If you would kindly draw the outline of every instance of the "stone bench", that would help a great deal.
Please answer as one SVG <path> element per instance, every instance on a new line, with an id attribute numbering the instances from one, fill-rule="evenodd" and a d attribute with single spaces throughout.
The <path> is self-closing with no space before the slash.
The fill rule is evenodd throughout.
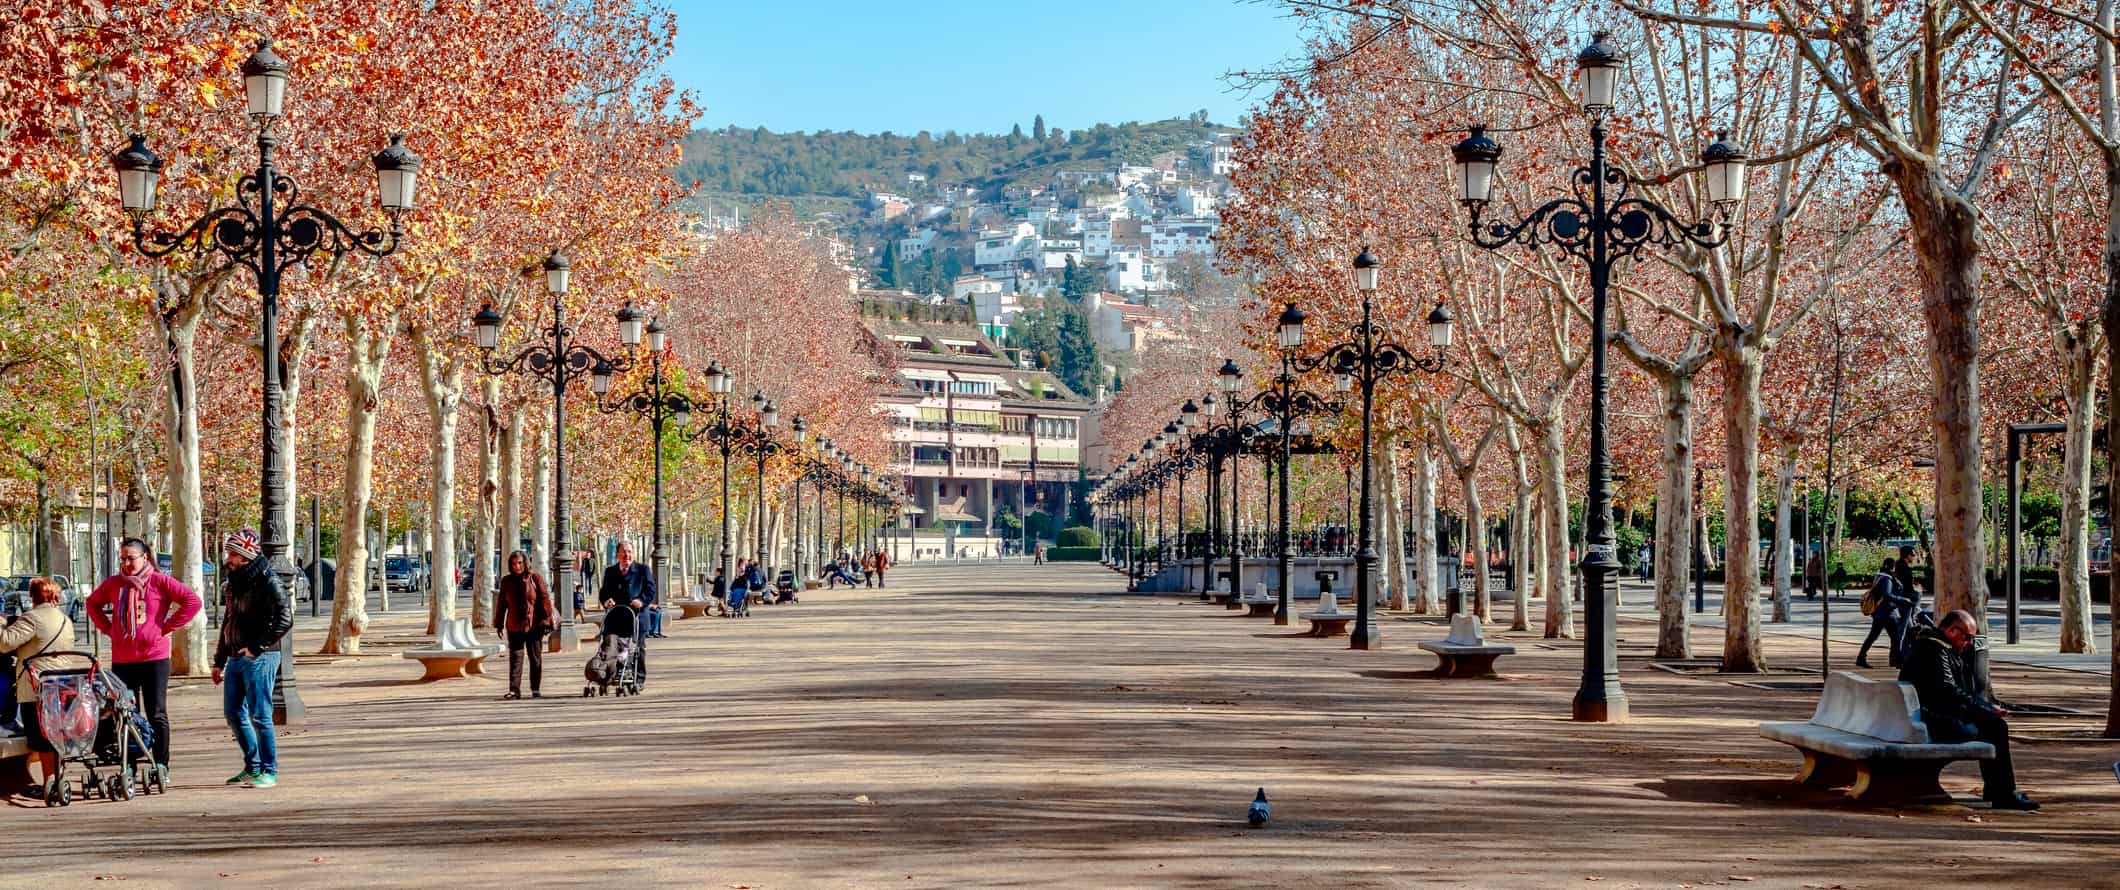
<path id="1" fill-rule="evenodd" d="M 1273 617 L 1278 609 L 1279 601 L 1277 597 L 1267 593 L 1263 582 L 1256 582 L 1253 591 L 1239 599 L 1238 603 L 1247 610 L 1245 617 Z"/>
<path id="2" fill-rule="evenodd" d="M 1938 779 L 1941 770 L 1955 760 L 1987 760 L 1996 756 L 1993 746 L 1985 742 L 1933 743 L 1921 718 L 1917 694 L 1911 684 L 1867 678 L 1853 673 L 1835 673 L 1828 676 L 1820 702 L 1809 722 L 1762 723 L 1759 728 L 1762 737 L 1796 747 L 1805 758 L 1796 780 L 1817 787 L 1850 786 L 1849 797 L 1864 801 L 1904 801 L 1949 800 Z"/>
<path id="3" fill-rule="evenodd" d="M 500 645 L 479 643 L 473 634 L 468 619 L 457 618 L 444 625 L 433 645 L 404 650 L 399 657 L 421 661 L 426 672 L 420 682 L 463 677 L 469 674 L 483 674 L 482 660 L 503 651 Z"/>
<path id="4" fill-rule="evenodd" d="M 709 614 L 709 610 L 715 606 L 715 601 L 708 599 L 701 600 L 681 600 L 674 603 L 681 611 L 680 620 L 694 618 L 705 617 Z"/>
<path id="5" fill-rule="evenodd" d="M 1516 654 L 1515 647 L 1504 644 L 1492 644 L 1484 640 L 1479 620 L 1473 615 L 1460 613 L 1452 617 L 1451 633 L 1442 641 L 1420 641 L 1417 646 L 1436 655 L 1439 660 L 1438 675 L 1446 679 L 1495 677 L 1494 663 L 1500 656 Z"/>
<path id="6" fill-rule="evenodd" d="M 1349 625 L 1356 617 L 1355 613 L 1339 611 L 1336 598 L 1332 591 L 1325 589 L 1322 594 L 1319 609 L 1299 615 L 1311 623 L 1309 635 L 1316 637 L 1327 637 L 1346 636 L 1350 634 Z"/>

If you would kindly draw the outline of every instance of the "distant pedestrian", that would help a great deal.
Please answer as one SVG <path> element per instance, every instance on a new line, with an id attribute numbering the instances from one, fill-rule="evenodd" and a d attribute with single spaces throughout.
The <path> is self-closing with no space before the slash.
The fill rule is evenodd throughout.
<path id="1" fill-rule="evenodd" d="M 872 550 L 863 556 L 862 563 L 864 585 L 869 588 L 874 588 L 877 555 L 876 551 Z"/>
<path id="2" fill-rule="evenodd" d="M 1825 590 L 1825 570 L 1823 548 L 1814 548 L 1805 564 L 1804 577 L 1805 594 L 1807 599 L 1815 599 L 1817 595 Z"/>
<path id="3" fill-rule="evenodd" d="M 543 638 L 552 630 L 554 606 L 549 590 L 542 576 L 530 570 L 527 556 L 520 550 L 511 553 L 507 559 L 508 573 L 500 580 L 491 623 L 506 635 L 509 657 L 509 691 L 502 697 L 507 700 L 521 699 L 524 662 L 528 662 L 531 698 L 541 698 Z"/>
<path id="4" fill-rule="evenodd" d="M 875 554 L 875 566 L 873 572 L 877 588 L 882 589 L 886 587 L 886 571 L 891 564 L 891 558 L 885 550 L 879 547 Z"/>
<path id="5" fill-rule="evenodd" d="M 87 600 L 89 621 L 111 640 L 112 672 L 133 691 L 153 730 L 152 758 L 165 783 L 169 764 L 170 726 L 166 709 L 171 653 L 169 634 L 191 622 L 203 607 L 202 598 L 176 578 L 157 570 L 153 553 L 144 540 L 128 537 L 120 545 L 118 573 L 103 581 Z"/>
<path id="6" fill-rule="evenodd" d="M 1902 545 L 1899 549 L 1899 557 L 1894 569 L 1894 575 L 1900 582 L 1902 592 L 1909 602 L 1908 617 L 1918 610 L 1921 599 L 1921 589 L 1917 586 L 1913 568 L 1913 559 L 1915 548 L 1911 545 Z"/>
<path id="7" fill-rule="evenodd" d="M 1031 549 L 1034 561 L 1034 565 L 1040 565 L 1044 564 L 1045 550 L 1042 542 L 1037 542 L 1032 544 Z"/>
<path id="8" fill-rule="evenodd" d="M 1638 576 L 1643 583 L 1652 580 L 1652 556 L 1650 547 L 1645 543 L 1638 548 L 1636 556 Z"/>
<path id="9" fill-rule="evenodd" d="M 1872 625 L 1856 659 L 1856 666 L 1871 668 L 1866 655 L 1881 633 L 1889 637 L 1888 661 L 1892 667 L 1900 666 L 1901 642 L 1907 616 L 1913 602 L 1901 588 L 1896 572 L 1896 561 L 1886 557 L 1862 603 L 1862 610 L 1872 618 Z"/>
<path id="10" fill-rule="evenodd" d="M 717 567 L 710 583 L 709 592 L 710 598 L 725 611 L 728 592 L 728 581 L 723 570 Z"/>
<path id="11" fill-rule="evenodd" d="M 244 769 L 225 783 L 267 789 L 277 784 L 277 754 L 271 701 L 283 655 L 277 648 L 294 623 L 286 585 L 263 558 L 256 532 L 246 529 L 228 536 L 224 543 L 226 568 L 219 642 L 213 657 L 213 682 L 224 685 L 224 715 L 237 740 L 244 762 Z"/>

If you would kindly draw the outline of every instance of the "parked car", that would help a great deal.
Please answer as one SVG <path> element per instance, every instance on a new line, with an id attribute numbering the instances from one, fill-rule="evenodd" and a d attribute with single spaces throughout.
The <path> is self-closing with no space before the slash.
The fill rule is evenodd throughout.
<path id="1" fill-rule="evenodd" d="M 29 584 L 37 575 L 16 575 L 0 579 L 0 613 L 10 619 L 21 614 L 30 608 Z M 84 618 L 86 593 L 75 590 L 65 575 L 52 575 L 52 579 L 60 584 L 62 591 L 60 604 L 70 619 L 79 624 Z"/>
<path id="2" fill-rule="evenodd" d="M 428 579 L 423 561 L 409 556 L 388 556 L 385 562 L 385 575 L 387 588 L 392 591 L 417 591 L 427 589 Z"/>
<path id="3" fill-rule="evenodd" d="M 475 568 L 473 559 L 467 554 L 461 561 L 456 571 L 457 585 L 458 590 L 470 590 L 474 579 L 474 572 Z M 492 560 L 492 577 L 497 580 L 505 571 L 500 554 L 496 553 Z"/>

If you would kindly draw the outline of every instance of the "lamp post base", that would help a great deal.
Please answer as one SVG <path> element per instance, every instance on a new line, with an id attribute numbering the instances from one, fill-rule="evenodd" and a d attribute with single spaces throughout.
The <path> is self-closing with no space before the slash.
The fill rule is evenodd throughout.
<path id="1" fill-rule="evenodd" d="M 546 644 L 548 653 L 573 652 L 579 651 L 582 640 L 582 624 L 569 621 L 556 624 Z"/>
<path id="2" fill-rule="evenodd" d="M 1578 722 L 1626 722 L 1629 718 L 1629 701 L 1624 695 L 1610 696 L 1592 699 L 1579 694 L 1572 702 L 1571 719 Z"/>
<path id="3" fill-rule="evenodd" d="M 1349 648 L 1356 650 L 1372 650 L 1381 648 L 1381 637 L 1380 630 L 1372 620 L 1364 632 L 1351 634 Z"/>
<path id="4" fill-rule="evenodd" d="M 282 657 L 275 681 L 273 696 L 273 721 L 275 725 L 292 725 L 302 722 L 306 715 L 306 708 L 300 696 L 294 672 L 294 633 L 291 629 L 283 637 L 278 648 Z"/>

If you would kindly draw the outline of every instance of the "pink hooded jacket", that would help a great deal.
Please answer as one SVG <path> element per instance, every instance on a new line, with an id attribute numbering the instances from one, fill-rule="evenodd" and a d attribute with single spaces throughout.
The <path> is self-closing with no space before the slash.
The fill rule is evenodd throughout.
<path id="1" fill-rule="evenodd" d="M 203 605 L 200 596 L 173 577 L 149 567 L 139 576 L 113 575 L 99 585 L 88 600 L 88 615 L 95 627 L 111 639 L 113 662 L 119 664 L 157 661 L 170 658 L 171 653 L 170 632 L 187 624 L 198 614 Z"/>

